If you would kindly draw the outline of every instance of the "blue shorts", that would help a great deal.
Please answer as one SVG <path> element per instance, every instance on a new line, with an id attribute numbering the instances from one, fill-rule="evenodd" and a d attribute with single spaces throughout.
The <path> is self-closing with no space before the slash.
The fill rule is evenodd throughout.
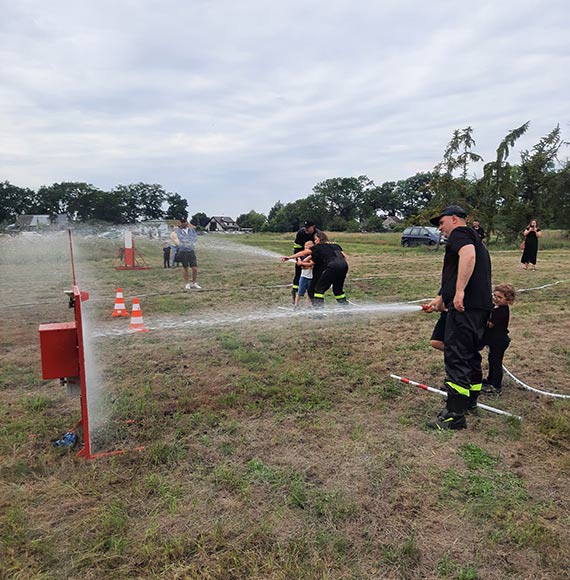
<path id="1" fill-rule="evenodd" d="M 303 297 L 308 289 L 312 281 L 312 279 L 301 276 L 299 280 L 298 293 L 299 296 Z"/>

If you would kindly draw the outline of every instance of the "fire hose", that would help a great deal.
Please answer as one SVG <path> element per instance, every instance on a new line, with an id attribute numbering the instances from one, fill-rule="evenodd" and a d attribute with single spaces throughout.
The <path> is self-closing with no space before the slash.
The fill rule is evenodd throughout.
<path id="1" fill-rule="evenodd" d="M 398 376 L 394 374 L 390 374 L 390 377 L 403 383 L 412 385 L 417 386 L 423 389 L 437 394 L 441 396 L 445 399 L 447 399 L 447 394 L 446 392 L 415 381 L 411 380 L 407 378 Z M 478 403 L 477 407 L 499 415 L 509 416 L 522 421 L 522 417 L 510 413 L 484 404 Z"/>

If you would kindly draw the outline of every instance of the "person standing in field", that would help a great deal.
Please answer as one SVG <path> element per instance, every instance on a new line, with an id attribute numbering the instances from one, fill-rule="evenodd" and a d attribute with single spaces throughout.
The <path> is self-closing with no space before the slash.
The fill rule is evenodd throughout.
<path id="1" fill-rule="evenodd" d="M 168 242 L 163 243 L 163 267 L 166 268 L 170 268 L 170 256 L 171 250 L 170 246 Z"/>
<path id="2" fill-rule="evenodd" d="M 486 325 L 493 307 L 491 292 L 491 264 L 489 255 L 479 236 L 473 229 L 466 226 L 466 212 L 459 206 L 453 205 L 446 208 L 430 221 L 446 236 L 447 240 L 442 272 L 441 287 L 436 298 L 426 305 L 426 309 L 442 312 L 447 309 L 444 339 L 444 360 L 446 373 L 445 388 L 447 392 L 446 407 L 428 427 L 435 429 L 464 429 L 467 425 L 465 417 L 466 412 L 475 410 L 482 386 L 481 347 Z"/>
<path id="3" fill-rule="evenodd" d="M 307 256 L 304 258 L 296 258 L 296 265 L 301 267 L 302 271 L 299 279 L 298 290 L 295 300 L 295 308 L 299 308 L 301 299 L 309 289 L 313 280 L 313 269 L 314 263 L 311 258 Z M 314 243 L 310 240 L 305 243 L 304 248 L 306 250 L 312 248 Z M 309 300 L 311 303 L 310 297 Z"/>
<path id="4" fill-rule="evenodd" d="M 472 226 L 479 236 L 481 240 L 482 242 L 486 236 L 485 230 L 480 226 L 480 222 L 478 220 L 474 220 Z"/>
<path id="5" fill-rule="evenodd" d="M 314 236 L 316 228 L 315 223 L 310 220 L 306 220 L 303 225 L 298 231 L 295 238 L 293 246 L 293 254 L 302 250 L 303 250 L 307 241 L 314 242 Z M 292 285 L 292 302 L 294 306 L 299 287 L 299 280 L 303 269 L 296 263 L 294 277 Z M 312 288 L 308 289 L 309 298 L 312 300 L 313 296 Z"/>
<path id="6" fill-rule="evenodd" d="M 508 327 L 510 316 L 510 310 L 509 306 L 514 303 L 516 296 L 516 289 L 510 284 L 502 284 L 495 286 L 493 292 L 493 297 L 494 307 L 484 335 L 483 342 L 489 348 L 488 357 L 488 376 L 483 382 L 483 393 L 500 395 L 502 391 L 503 369 L 503 362 L 504 354 L 510 343 Z"/>
<path id="7" fill-rule="evenodd" d="M 536 270 L 537 255 L 538 247 L 538 238 L 541 237 L 542 233 L 535 220 L 531 220 L 529 224 L 525 229 L 523 233 L 524 238 L 524 249 L 521 258 L 521 262 L 525 270 L 527 270 L 530 263 L 532 265 L 532 270 Z"/>
<path id="8" fill-rule="evenodd" d="M 325 232 L 316 231 L 314 235 L 314 244 L 310 249 L 305 249 L 290 256 L 281 257 L 282 261 L 310 256 L 314 263 L 313 272 L 314 291 L 313 304 L 314 308 L 322 308 L 324 304 L 324 296 L 327 290 L 332 286 L 335 298 L 339 304 L 349 305 L 344 290 L 344 282 L 349 268 L 346 255 L 340 245 L 330 242 Z"/>
<path id="9" fill-rule="evenodd" d="M 197 240 L 197 234 L 195 226 L 188 223 L 187 218 L 181 218 L 179 227 L 171 233 L 171 240 L 176 248 L 176 260 L 182 264 L 183 268 L 183 277 L 185 285 L 185 289 L 196 289 L 200 290 L 202 288 L 196 283 L 197 275 L 197 262 L 194 248 Z M 191 267 L 191 283 L 189 280 L 189 275 L 188 268 Z"/>

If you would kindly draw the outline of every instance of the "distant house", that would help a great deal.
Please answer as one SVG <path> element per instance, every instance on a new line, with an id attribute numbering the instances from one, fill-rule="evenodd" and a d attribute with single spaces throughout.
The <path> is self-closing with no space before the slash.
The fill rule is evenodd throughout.
<path id="1" fill-rule="evenodd" d="M 16 217 L 16 221 L 14 225 L 9 227 L 15 230 L 30 231 L 47 228 L 54 229 L 62 229 L 68 226 L 69 220 L 67 214 L 57 214 L 52 216 L 45 214 L 23 214 Z"/>
<path id="2" fill-rule="evenodd" d="M 48 215 L 39 215 L 23 214 L 16 217 L 16 223 L 19 228 L 24 229 L 34 229 L 40 227 L 47 227 L 51 225 L 50 216 Z"/>
<path id="3" fill-rule="evenodd" d="M 387 216 L 382 223 L 383 227 L 387 229 L 390 229 L 399 224 L 403 221 L 402 220 L 396 216 Z"/>
<path id="4" fill-rule="evenodd" d="M 211 232 L 236 232 L 240 231 L 240 227 L 232 218 L 224 216 L 212 216 L 206 225 L 204 230 Z"/>

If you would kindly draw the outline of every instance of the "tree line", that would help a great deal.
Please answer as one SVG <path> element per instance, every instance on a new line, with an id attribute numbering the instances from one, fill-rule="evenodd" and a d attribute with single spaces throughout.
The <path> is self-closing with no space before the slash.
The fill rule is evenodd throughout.
<path id="1" fill-rule="evenodd" d="M 509 156 L 516 142 L 530 128 L 527 122 L 505 135 L 498 145 L 495 158 L 484 164 L 482 176 L 470 175 L 471 165 L 485 161 L 474 149 L 476 145 L 471 127 L 455 130 L 443 153 L 442 158 L 431 171 L 418 173 L 406 179 L 376 184 L 366 176 L 333 178 L 317 183 L 309 195 L 289 203 L 276 202 L 267 215 L 252 210 L 239 216 L 236 221 L 242 227 L 258 231 L 287 232 L 297 230 L 306 219 L 310 219 L 323 229 L 338 231 L 382 231 L 384 218 L 389 215 L 401 217 L 405 224 L 423 223 L 437 210 L 452 203 L 461 205 L 491 232 L 496 232 L 506 239 L 514 239 L 530 219 L 537 219 L 542 226 L 570 230 L 570 160 L 560 161 L 559 154 L 568 143 L 562 139 L 560 127 L 556 126 L 530 149 L 521 151 L 519 164 L 509 162 Z M 36 191 L 4 182 L 0 184 L 0 223 L 13 223 L 19 214 L 66 214 L 72 221 L 83 222 L 95 220 L 116 224 L 124 224 L 153 219 L 188 217 L 188 202 L 177 193 L 166 192 L 161 185 L 141 183 L 117 186 L 110 191 L 104 191 L 86 183 L 64 182 L 41 187 Z M 204 212 L 197 212 L 190 220 L 197 226 L 205 226 L 209 219 Z"/>

